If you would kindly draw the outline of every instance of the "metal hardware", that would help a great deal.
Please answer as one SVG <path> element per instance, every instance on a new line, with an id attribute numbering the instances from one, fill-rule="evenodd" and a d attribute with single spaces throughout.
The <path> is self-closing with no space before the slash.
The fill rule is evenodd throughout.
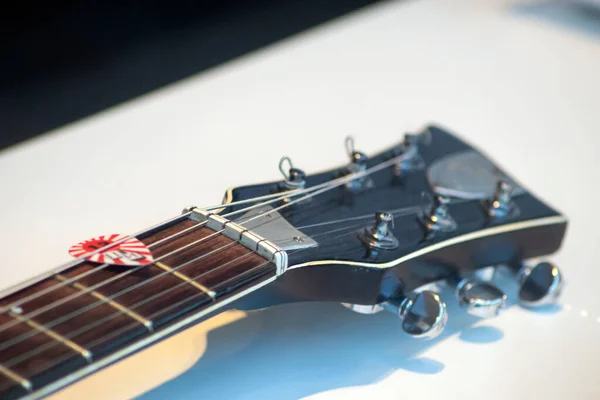
<path id="1" fill-rule="evenodd" d="M 371 305 L 364 305 L 345 303 L 341 303 L 343 306 L 355 312 L 362 314 L 375 314 L 380 312 L 384 310 L 383 306 L 379 304 Z"/>
<path id="2" fill-rule="evenodd" d="M 279 169 L 286 180 L 281 183 L 282 189 L 287 190 L 300 189 L 304 188 L 306 184 L 305 179 L 306 175 L 303 170 L 294 167 L 289 157 L 285 156 L 280 159 L 279 165 Z M 284 167 L 287 161 L 288 166 L 287 173 Z"/>
<path id="3" fill-rule="evenodd" d="M 499 180 L 497 185 L 493 200 L 489 200 L 484 203 L 490 216 L 495 219 L 502 219 L 508 217 L 513 217 L 517 215 L 519 211 L 517 206 L 512 199 L 512 185 L 505 180 Z"/>
<path id="4" fill-rule="evenodd" d="M 428 236 L 434 235 L 437 232 L 449 232 L 453 231 L 458 227 L 455 221 L 448 211 L 448 205 L 450 202 L 449 198 L 442 196 L 435 197 L 432 205 L 429 211 L 424 213 L 421 219 L 427 231 Z"/>
<path id="5" fill-rule="evenodd" d="M 541 262 L 534 266 L 529 266 L 525 265 L 521 266 L 517 273 L 517 280 L 520 286 L 519 293 L 518 292 L 520 304 L 527 307 L 533 307 L 553 303 L 557 301 L 561 294 L 564 284 L 564 280 L 561 272 L 559 268 L 548 262 Z"/>
<path id="6" fill-rule="evenodd" d="M 402 329 L 408 334 L 416 338 L 432 339 L 439 335 L 443 330 L 448 320 L 448 316 L 445 303 L 441 299 L 437 293 L 430 291 L 423 291 L 418 293 L 414 293 L 406 297 L 399 297 L 380 304 L 370 305 L 362 305 L 341 303 L 347 308 L 358 313 L 365 314 L 374 314 L 384 310 L 388 311 L 399 317 L 402 321 Z"/>
<path id="7" fill-rule="evenodd" d="M 375 213 L 375 225 L 371 228 L 365 228 L 359 237 L 362 242 L 370 248 L 375 249 L 380 249 L 391 250 L 397 248 L 400 244 L 388 227 L 388 223 L 392 222 L 392 227 L 394 219 L 393 214 L 380 211 Z"/>
<path id="8" fill-rule="evenodd" d="M 522 195 L 526 191 L 482 155 L 474 150 L 469 150 L 446 156 L 431 164 L 427 170 L 427 179 L 434 192 L 440 195 L 467 200 L 488 200 L 495 197 L 497 190 L 497 182 L 504 181 L 512 187 L 511 193 L 512 197 Z"/>
<path id="9" fill-rule="evenodd" d="M 498 315 L 505 306 L 506 302 L 506 296 L 502 290 L 490 283 L 484 282 L 474 277 L 470 277 L 462 279 L 455 277 L 448 282 L 455 287 L 455 295 L 461 307 L 465 309 L 467 313 L 482 318 L 490 318 Z"/>
<path id="10" fill-rule="evenodd" d="M 429 291 L 424 291 L 407 297 L 398 299 L 391 300 L 382 304 L 383 308 L 397 315 L 402 321 L 402 327 L 405 332 L 416 338 L 432 339 L 439 335 L 443 330 L 448 320 L 448 316 L 445 303 L 441 299 L 437 293 Z"/>
<path id="11" fill-rule="evenodd" d="M 350 159 L 350 162 L 346 168 L 347 174 L 359 173 L 365 171 L 367 168 L 368 157 L 364 153 L 355 150 L 353 137 L 348 136 L 345 141 L 346 150 Z M 365 177 L 358 178 L 351 181 L 346 184 L 346 188 L 353 192 L 358 192 L 374 186 L 373 180 L 368 176 L 363 176 Z"/>
<path id="12" fill-rule="evenodd" d="M 295 250 L 304 249 L 318 246 L 317 242 L 297 229 L 269 205 L 250 210 L 239 218 L 235 220 L 236 223 L 241 224 L 247 229 L 260 236 L 270 241 L 283 250 Z M 251 220 L 250 219 L 261 214 L 261 217 Z M 247 220 L 251 221 L 244 223 Z"/>
<path id="13" fill-rule="evenodd" d="M 238 242 L 261 256 L 267 260 L 273 262 L 277 268 L 277 275 L 281 275 L 287 270 L 288 262 L 288 257 L 286 252 L 272 242 L 253 232 L 247 228 L 208 211 L 195 208 L 189 218 L 199 222 L 205 222 L 207 227 L 215 231 L 220 232 L 225 236 L 233 240 Z"/>
<path id="14" fill-rule="evenodd" d="M 395 173 L 398 177 L 404 172 L 408 172 L 416 170 L 420 170 L 425 167 L 425 163 L 419 152 L 420 145 L 429 145 L 431 142 L 431 133 L 427 130 L 419 134 L 406 133 L 403 142 L 400 146 L 401 156 L 400 160 L 395 167 Z"/>

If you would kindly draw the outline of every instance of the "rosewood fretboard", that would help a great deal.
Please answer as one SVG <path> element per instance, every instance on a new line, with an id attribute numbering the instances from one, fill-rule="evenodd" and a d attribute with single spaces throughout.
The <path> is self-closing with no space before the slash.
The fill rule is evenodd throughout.
<path id="1" fill-rule="evenodd" d="M 115 266 L 104 267 L 100 264 L 85 261 L 1 299 L 0 306 L 4 310 L 0 315 L 0 398 L 17 398 L 40 389 L 47 390 L 48 386 L 70 376 L 147 338 L 153 338 L 168 328 L 194 315 L 199 315 L 232 299 L 237 295 L 276 277 L 276 267 L 244 246 L 205 227 L 199 227 L 150 248 L 155 259 L 172 252 L 176 253 L 133 272 L 131 267 Z M 183 217 L 171 223 L 139 236 L 141 241 L 149 245 L 196 225 L 195 221 Z M 176 251 L 187 245 L 184 251 Z M 190 244 L 204 238 L 200 243 Z"/>

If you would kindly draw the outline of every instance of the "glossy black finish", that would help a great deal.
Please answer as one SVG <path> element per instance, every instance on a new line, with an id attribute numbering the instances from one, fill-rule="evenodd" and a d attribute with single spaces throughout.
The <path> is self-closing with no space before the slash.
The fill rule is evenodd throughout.
<path id="1" fill-rule="evenodd" d="M 431 246 L 448 240 L 495 227 L 548 217 L 561 215 L 529 192 L 513 199 L 521 211 L 518 215 L 499 220 L 490 219 L 481 200 L 452 201 L 448 207 L 457 224 L 457 230 L 447 233 L 437 233 L 429 239 L 420 220 L 420 206 L 426 206 L 424 199 L 434 195 L 426 179 L 425 169 L 394 175 L 394 168 L 387 168 L 371 175 L 374 188 L 355 193 L 342 186 L 312 198 L 310 202 L 294 205 L 281 211 L 282 215 L 299 229 L 319 243 L 318 247 L 307 250 L 289 252 L 290 266 L 317 261 L 332 261 L 327 264 L 291 269 L 269 291 L 260 301 L 268 303 L 309 300 L 341 301 L 362 304 L 374 304 L 414 289 L 424 284 L 488 265 L 502 264 L 553 253 L 560 247 L 567 223 L 560 223 L 494 234 L 477 239 L 464 241 L 412 258 L 390 268 L 379 268 L 386 263 L 390 263 Z M 369 251 L 359 239 L 359 234 L 367 227 L 372 226 L 374 212 L 379 210 L 395 213 L 395 226 L 390 230 L 399 241 L 399 247 L 393 250 Z M 432 140 L 430 145 L 420 147 L 420 152 L 426 166 L 448 154 L 473 149 L 469 145 L 443 129 L 431 125 L 429 129 Z M 233 192 L 233 202 L 275 192 L 279 184 L 273 183 L 236 188 Z M 307 187 L 326 182 L 345 173 L 343 167 L 326 172 L 306 177 Z M 398 145 L 368 159 L 368 168 L 401 154 L 402 146 Z M 352 266 L 343 262 L 368 263 L 372 266 Z"/>

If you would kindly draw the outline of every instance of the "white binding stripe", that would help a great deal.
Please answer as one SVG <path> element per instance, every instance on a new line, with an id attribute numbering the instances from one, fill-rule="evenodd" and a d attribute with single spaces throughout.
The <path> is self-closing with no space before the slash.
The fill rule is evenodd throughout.
<path id="1" fill-rule="evenodd" d="M 561 224 L 569 222 L 563 215 L 548 217 L 542 218 L 494 227 L 470 233 L 453 238 L 434 244 L 387 263 L 376 264 L 359 262 L 345 261 L 316 261 L 304 263 L 288 267 L 288 270 L 297 268 L 324 265 L 339 264 L 364 267 L 376 269 L 383 269 L 393 267 L 409 260 L 434 251 L 461 243 L 481 238 L 509 232 L 522 230 L 542 226 Z"/>
<path id="2" fill-rule="evenodd" d="M 133 353 L 190 324 L 221 307 L 275 280 L 277 276 L 263 282 L 219 303 L 214 304 L 202 312 L 189 317 L 107 357 L 93 363 L 23 398 L 29 400 L 39 399 L 61 389 L 82 378 Z M 354 262 L 332 261 L 324 261 L 312 262 L 296 265 L 289 269 L 310 266 L 332 264 L 341 264 L 374 268 L 388 268 L 399 264 L 408 260 L 433 251 L 456 244 L 497 234 L 543 226 L 566 223 L 567 219 L 562 216 L 554 216 L 490 228 L 453 238 L 425 248 L 389 263 L 381 264 L 373 264 Z"/>

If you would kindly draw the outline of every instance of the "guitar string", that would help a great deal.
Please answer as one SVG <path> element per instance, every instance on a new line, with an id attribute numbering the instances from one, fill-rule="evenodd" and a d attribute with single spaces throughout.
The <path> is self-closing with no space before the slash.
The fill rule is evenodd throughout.
<path id="1" fill-rule="evenodd" d="M 12 359 L 5 364 L 10 367 L 35 356 L 50 347 L 58 345 L 55 341 L 49 343 Z M 132 323 L 121 328 L 84 345 L 87 347 L 92 347 L 101 343 L 137 325 L 136 323 Z M 65 337 L 72 338 L 98 325 L 118 316 L 122 312 L 116 312 L 100 320 L 72 332 Z M 168 306 L 148 316 L 151 320 L 175 307 L 187 302 L 191 299 L 202 295 L 202 293 L 196 293 L 190 297 Z M 175 286 L 141 301 L 131 306 L 130 309 L 134 309 L 185 284 L 185 281 Z M 230 281 L 250 273 L 255 270 L 272 262 L 267 260 L 266 262 L 254 267 L 240 275 L 238 275 L 216 285 L 211 289 L 216 289 L 221 286 Z M 414 209 L 419 207 L 409 207 L 390 211 L 396 217 L 414 214 Z M 315 235 L 313 237 L 331 233 L 342 230 L 363 226 L 363 224 L 357 224 Z M 71 357 L 71 355 L 66 355 L 56 360 L 48 369 Z M 196 276 L 192 278 L 194 281 L 221 267 L 221 265 L 216 268 Z M 346 222 L 352 220 L 358 219 L 358 217 L 354 217 L 335 221 L 330 221 L 330 223 L 337 222 Z M 345 234 L 320 243 L 322 244 L 354 233 L 350 232 Z M 227 264 L 256 253 L 250 252 L 225 264 Z M 309 249 L 310 247 L 289 252 L 289 256 Z M 466 199 L 451 202 L 454 204 L 473 201 Z M 368 215 L 360 216 L 367 217 Z"/>
<path id="2" fill-rule="evenodd" d="M 230 216 L 272 203 L 283 199 L 318 190 L 331 184 L 339 181 L 343 184 L 378 171 L 373 169 L 382 163 L 380 163 L 369 169 L 350 174 L 303 189 L 296 189 L 280 193 L 276 193 L 219 205 L 214 205 L 202 209 L 207 210 L 211 210 L 225 208 L 237 205 L 245 204 L 264 199 L 272 199 L 271 201 L 260 203 L 250 207 L 246 207 L 234 212 L 222 216 Z M 86 256 L 88 257 L 111 248 L 127 240 L 144 234 L 148 232 L 188 216 L 192 213 L 188 212 L 141 231 L 133 235 L 128 236 L 106 246 L 98 249 Z M 25 303 L 57 288 L 65 286 L 75 281 L 75 276 L 58 284 L 45 289 L 42 293 L 38 292 L 5 306 L 0 307 L 0 313 L 8 311 L 12 308 L 17 307 Z M 110 264 L 104 264 L 80 276 L 82 277 L 112 265 Z M 396 162 L 402 161 L 403 155 L 399 155 L 386 162 L 397 160 Z M 172 237 L 167 237 L 161 241 L 169 240 Z"/>
<path id="3" fill-rule="evenodd" d="M 51 328 L 70 319 L 71 319 L 98 306 L 114 299 L 122 295 L 145 285 L 169 273 L 165 271 L 139 283 L 105 298 L 104 300 L 93 303 L 44 324 L 45 328 Z M 30 331 L 8 341 L 0 344 L 0 351 L 20 342 L 36 334 L 36 331 Z M 171 273 L 176 271 L 190 264 L 213 254 L 216 250 L 202 255 L 171 268 Z M 394 216 L 409 215 L 413 213 L 415 207 L 407 207 L 398 209 L 392 211 L 398 213 Z M 361 226 L 363 224 L 358 224 L 333 230 L 314 235 L 310 237 L 315 237 Z M 214 272 L 230 262 L 220 265 L 198 276 L 189 278 L 195 281 L 210 273 Z M 164 291 L 154 295 L 153 297 L 157 297 L 170 291 L 188 283 L 184 281 L 179 284 L 174 286 L 170 289 Z M 162 258 L 173 255 L 172 253 L 160 257 Z M 227 246 L 236 244 L 238 242 L 232 242 Z M 339 220 L 336 222 L 347 222 L 344 220 Z M 350 218 L 346 220 L 352 220 L 355 218 Z M 45 312 L 45 309 L 40 312 Z"/>
<path id="4" fill-rule="evenodd" d="M 263 199 L 271 199 L 268 201 L 264 202 L 232 212 L 223 215 L 223 217 L 229 217 L 259 207 L 263 207 L 271 203 L 279 201 L 286 198 L 312 192 L 327 186 L 339 179 L 329 181 L 304 189 L 295 189 L 290 191 L 257 197 L 225 204 L 210 206 L 203 209 L 208 210 L 213 210 L 219 208 L 225 208 L 233 206 L 257 201 Z M 66 286 L 71 283 L 75 282 L 79 279 L 106 268 L 112 264 L 105 263 L 91 270 L 40 291 L 0 308 L 0 312 L 5 312 L 15 307 L 19 307 L 23 304 L 50 292 L 58 288 Z M 188 216 L 192 213 L 188 212 L 142 231 L 134 235 L 127 237 L 96 250 L 88 255 L 86 257 L 111 248 L 127 240 L 144 234 L 150 231 Z M 147 246 L 153 248 L 184 233 L 188 230 L 196 229 L 206 225 L 207 220 L 186 229 L 186 231 L 181 231 Z M 350 174 L 341 178 L 349 178 L 357 174 Z M 349 180 L 360 179 L 361 176 L 356 176 Z M 141 266 L 133 269 L 137 271 L 144 266 Z M 0 331 L 2 331 L 2 325 L 0 325 Z"/>
<path id="5" fill-rule="evenodd" d="M 60 318 L 44 325 L 49 328 L 51 328 L 56 325 L 72 318 L 77 315 L 87 311 L 95 306 L 95 303 Z M 121 314 L 119 311 L 101 320 L 83 327 L 67 336 L 69 338 L 73 337 L 84 331 L 88 330 L 108 320 Z M 396 217 L 413 214 L 422 208 L 418 206 L 409 207 L 401 208 L 388 211 Z M 149 299 L 128 308 L 131 309 L 143 304 L 150 300 L 158 297 L 186 284 L 186 282 L 181 282 L 181 283 L 164 291 L 154 295 Z M 318 225 L 330 224 L 350 221 L 371 216 L 371 214 L 366 214 L 361 216 L 326 222 Z M 311 235 L 311 237 L 315 237 L 340 231 L 358 227 L 364 224 L 358 224 L 344 227 L 319 234 Z M 191 260 L 189 260 L 174 268 L 173 271 L 183 267 L 204 257 L 201 256 Z M 190 278 L 195 281 L 225 265 L 222 265 L 214 268 L 198 276 Z M 26 339 L 26 333 L 13 343 L 4 343 L 0 348 L 2 349 Z M 124 290 L 115 294 L 106 300 L 105 301 L 111 300 L 125 293 L 131 291 L 129 290 Z M 141 286 L 158 277 L 142 282 L 131 289 L 134 289 Z M 459 200 L 457 201 L 453 201 L 452 204 L 457 204 L 467 200 Z M 297 228 L 300 229 L 316 225 L 310 225 Z M 232 260 L 224 264 L 226 265 L 236 260 Z M 254 253 L 247 253 L 246 256 Z M 33 334 L 37 334 L 34 330 Z M 282 218 L 280 215 L 278 218 Z M 294 252 L 289 254 L 294 254 Z M 31 334 L 32 332 L 27 332 Z"/>
<path id="6" fill-rule="evenodd" d="M 60 344 L 60 343 L 52 341 L 13 358 L 3 363 L 6 367 L 11 367 L 34 357 L 46 350 Z M 84 332 L 121 315 L 122 313 L 118 311 L 98 321 L 96 321 L 68 334 L 64 337 L 70 339 Z M 86 347 L 90 348 L 123 332 L 140 325 L 137 323 L 131 323 L 89 343 L 85 343 Z M 199 292 L 193 295 L 159 310 L 147 317 L 151 320 L 157 316 L 166 312 L 203 294 Z M 186 284 L 186 282 L 182 282 L 177 285 L 138 302 L 128 308 L 133 310 L 173 290 Z M 270 260 L 253 267 L 241 275 L 237 275 L 225 281 L 219 283 L 210 290 L 216 289 L 230 281 L 239 278 L 271 263 Z M 54 360 L 54 364 L 43 366 L 46 370 L 72 357 L 69 353 Z M 223 266 L 222 265 L 211 270 L 191 278 L 194 281 L 210 273 Z M 242 258 L 255 254 L 254 252 L 250 252 L 226 263 L 227 264 L 234 262 Z M 352 234 L 352 232 L 342 235 L 320 243 L 325 243 Z M 291 255 L 310 249 L 311 248 L 305 248 L 288 253 Z M 345 229 L 355 228 L 363 224 L 342 228 Z M 320 235 L 328 234 L 332 231 L 321 233 Z"/>
<path id="7" fill-rule="evenodd" d="M 378 164 L 372 167 L 360 172 L 350 174 L 324 183 L 316 186 L 322 186 L 322 188 L 313 192 L 268 211 L 257 215 L 239 224 L 241 225 L 246 224 L 271 212 L 278 211 L 292 205 L 328 191 L 352 181 L 397 164 L 402 159 L 402 155 L 400 155 Z M 45 306 L 42 311 L 38 310 L 23 316 L 23 318 L 30 318 L 51 309 L 70 300 L 77 297 L 81 296 L 117 279 L 121 278 L 142 268 L 148 266 L 146 265 L 131 269 L 121 274 L 115 276 L 84 290 Z M 206 237 L 182 247 L 177 251 L 182 251 L 192 245 L 196 245 L 215 236 L 225 231 L 222 229 Z M 270 203 L 280 200 L 280 197 L 275 199 L 223 215 L 228 216 L 243 212 L 251 208 L 255 208 Z M 1 332 L 19 323 L 18 319 L 10 322 L 0 325 L 0 332 Z M 281 198 L 289 197 L 287 193 L 282 193 Z M 68 284 L 63 282 L 63 286 Z M 315 186 L 310 188 L 314 190 Z M 160 260 L 156 259 L 154 263 Z"/>
<path id="8" fill-rule="evenodd" d="M 13 308 L 21 306 L 23 304 L 50 292 L 58 288 L 63 287 L 77 280 L 77 278 L 82 278 L 101 270 L 112 264 L 105 263 L 89 271 L 51 286 L 33 294 L 20 299 L 7 305 L 0 307 L 0 313 L 8 311 Z M 271 199 L 276 198 L 272 201 L 277 201 L 287 197 L 291 197 L 316 190 L 329 182 L 324 182 L 326 183 L 304 189 L 296 189 L 283 193 L 261 196 L 249 199 L 219 205 L 209 206 L 204 210 L 211 210 L 255 202 L 264 199 Z M 192 212 L 190 211 L 133 234 L 98 249 L 86 255 L 88 257 L 100 252 L 104 252 L 128 240 L 145 234 L 151 231 L 185 218 L 190 216 Z M 162 239 L 148 246 L 148 248 L 153 248 L 186 232 L 181 231 Z M 205 225 L 206 221 L 194 225 L 187 230 L 191 230 L 199 228 Z M 247 207 L 238 211 L 248 211 L 251 207 Z M 268 203 L 261 203 L 261 207 Z M 223 216 L 229 216 L 228 213 Z M 68 265 L 68 263 L 62 265 Z"/>

